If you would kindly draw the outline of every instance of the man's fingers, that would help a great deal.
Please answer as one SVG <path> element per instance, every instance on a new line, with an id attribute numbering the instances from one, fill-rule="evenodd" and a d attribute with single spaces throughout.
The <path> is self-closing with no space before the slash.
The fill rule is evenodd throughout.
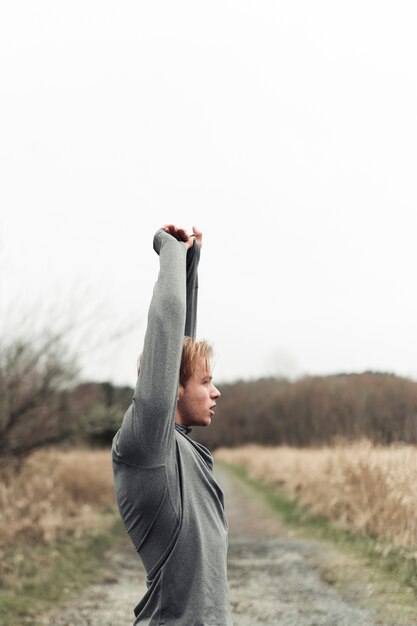
<path id="1" fill-rule="evenodd" d="M 194 226 L 192 227 L 193 233 L 198 244 L 201 248 L 202 244 L 202 236 L 203 236 L 201 231 L 197 229 L 198 228 Z"/>
<path id="2" fill-rule="evenodd" d="M 177 231 L 179 240 L 183 241 L 187 241 L 189 238 L 189 236 L 186 230 L 187 229 L 179 228 Z"/>
<path id="3" fill-rule="evenodd" d="M 173 224 L 167 224 L 163 226 L 163 230 L 164 230 L 179 241 L 188 242 L 190 238 L 190 236 L 185 228 L 180 228 Z M 193 226 L 193 234 L 199 245 L 201 246 L 202 238 L 202 233 L 197 228 Z"/>
<path id="4" fill-rule="evenodd" d="M 188 235 L 184 229 L 180 228 L 173 224 L 166 224 L 163 228 L 163 229 L 178 240 L 183 241 L 188 239 Z"/>
<path id="5" fill-rule="evenodd" d="M 164 230 L 173 236 L 175 236 L 176 228 L 176 226 L 172 224 L 166 224 L 163 228 Z"/>

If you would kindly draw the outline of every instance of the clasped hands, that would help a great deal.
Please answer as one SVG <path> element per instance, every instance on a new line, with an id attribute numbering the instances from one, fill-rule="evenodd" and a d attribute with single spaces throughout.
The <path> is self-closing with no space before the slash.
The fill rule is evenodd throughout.
<path id="1" fill-rule="evenodd" d="M 179 228 L 172 224 L 167 224 L 161 228 L 178 240 L 184 242 L 187 250 L 192 247 L 195 238 L 197 244 L 201 249 L 202 243 L 202 232 L 198 230 L 194 225 L 192 228 L 193 232 L 190 236 L 185 228 Z"/>

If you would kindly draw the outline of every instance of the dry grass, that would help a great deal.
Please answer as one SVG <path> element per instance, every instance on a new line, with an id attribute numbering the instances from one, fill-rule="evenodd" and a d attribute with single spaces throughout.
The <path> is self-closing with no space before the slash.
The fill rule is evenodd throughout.
<path id="1" fill-rule="evenodd" d="M 362 534 L 370 535 L 384 539 L 397 546 L 417 545 L 417 448 L 409 445 L 375 446 L 366 440 L 353 444 L 342 444 L 329 447 L 301 449 L 281 446 L 268 448 L 254 445 L 233 449 L 217 449 L 216 458 L 246 468 L 251 476 L 284 490 L 301 504 L 306 505 L 313 514 L 321 514 L 337 522 L 344 528 Z"/>
<path id="2" fill-rule="evenodd" d="M 81 532 L 84 528 L 93 527 L 97 523 L 98 511 L 107 505 L 113 505 L 115 501 L 114 494 L 110 452 L 75 449 L 67 452 L 56 449 L 36 451 L 24 463 L 17 474 L 9 468 L 3 468 L 0 486 L 0 547 L 23 541 L 34 541 L 48 544 L 59 538 Z"/>

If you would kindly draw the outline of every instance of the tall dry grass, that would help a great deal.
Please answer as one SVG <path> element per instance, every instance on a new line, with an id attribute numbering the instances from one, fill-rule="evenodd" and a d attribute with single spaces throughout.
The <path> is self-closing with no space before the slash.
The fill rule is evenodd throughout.
<path id="1" fill-rule="evenodd" d="M 30 540 L 47 543 L 66 535 L 77 533 L 86 528 L 95 526 L 98 521 L 98 511 L 107 505 L 111 505 L 115 503 L 110 452 L 75 449 L 68 451 L 56 449 L 36 451 L 25 461 L 17 473 L 10 468 L 3 468 L 1 473 L 0 492 L 0 547 L 24 540 Z"/>
<path id="2" fill-rule="evenodd" d="M 314 514 L 321 514 L 336 522 L 346 529 L 384 539 L 397 546 L 417 545 L 417 448 L 409 445 L 376 446 L 365 440 L 352 444 L 343 444 L 327 447 L 301 449 L 283 446 L 269 448 L 256 445 L 249 445 L 234 449 L 217 449 L 216 458 L 246 468 L 251 476 L 286 491 L 288 495 L 307 507 Z"/>

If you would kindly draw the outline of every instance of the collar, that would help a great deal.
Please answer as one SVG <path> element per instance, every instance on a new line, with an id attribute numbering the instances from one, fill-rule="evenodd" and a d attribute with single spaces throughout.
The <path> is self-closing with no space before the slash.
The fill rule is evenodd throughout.
<path id="1" fill-rule="evenodd" d="M 186 426 L 182 424 L 176 423 L 175 424 L 175 428 L 184 435 L 189 435 L 187 434 L 192 431 L 191 427 Z"/>

